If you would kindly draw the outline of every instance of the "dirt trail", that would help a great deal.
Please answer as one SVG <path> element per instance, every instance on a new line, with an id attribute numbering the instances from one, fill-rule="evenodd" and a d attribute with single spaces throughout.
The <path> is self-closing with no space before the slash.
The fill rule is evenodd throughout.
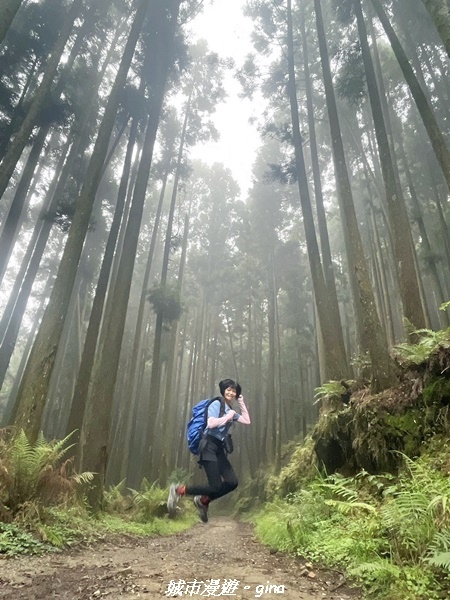
<path id="1" fill-rule="evenodd" d="M 87 600 L 106 597 L 127 599 L 144 598 L 154 599 L 175 598 L 202 600 L 208 597 L 218 597 L 222 599 L 247 600 L 258 598 L 266 600 L 355 600 L 361 596 L 345 584 L 338 573 L 316 569 L 301 560 L 270 552 L 255 539 L 251 526 L 224 517 L 212 517 L 207 525 L 199 524 L 188 531 L 172 536 L 145 539 L 123 536 L 88 547 L 38 557 L 10 559 L 0 559 L 0 598 L 19 600 L 62 598 L 74 600 Z M 179 583 L 178 590 L 173 582 Z"/>

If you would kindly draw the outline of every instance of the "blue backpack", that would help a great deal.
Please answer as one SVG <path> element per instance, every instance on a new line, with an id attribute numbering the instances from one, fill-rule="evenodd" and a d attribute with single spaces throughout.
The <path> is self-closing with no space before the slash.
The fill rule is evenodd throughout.
<path id="1" fill-rule="evenodd" d="M 187 428 L 187 437 L 188 447 L 191 453 L 195 455 L 199 455 L 199 445 L 207 426 L 208 410 L 211 403 L 217 400 L 220 400 L 220 407 L 219 418 L 225 414 L 225 403 L 222 397 L 218 397 L 211 399 L 206 399 L 201 401 L 194 406 L 192 410 L 192 417 L 188 423 Z"/>

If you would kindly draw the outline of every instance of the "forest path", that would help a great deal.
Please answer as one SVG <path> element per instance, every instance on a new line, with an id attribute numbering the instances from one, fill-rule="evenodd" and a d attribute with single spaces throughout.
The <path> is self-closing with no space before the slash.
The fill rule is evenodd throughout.
<path id="1" fill-rule="evenodd" d="M 134 599 L 138 597 L 152 599 L 177 598 L 202 600 L 207 597 L 218 597 L 222 599 L 247 600 L 258 598 L 266 600 L 344 600 L 360 598 L 357 591 L 348 588 L 337 573 L 313 568 L 302 560 L 271 552 L 256 540 L 251 526 L 228 518 L 213 516 L 207 525 L 199 524 L 187 531 L 168 537 L 141 538 L 130 536 L 117 537 L 85 547 L 43 556 L 0 560 L 0 598 L 19 600 L 62 598 L 75 600 L 87 600 L 105 597 L 109 598 Z M 187 584 L 176 590 L 170 581 L 184 580 Z M 216 588 L 207 587 L 212 579 L 219 580 Z M 195 580 L 198 584 L 196 588 L 192 584 Z"/>

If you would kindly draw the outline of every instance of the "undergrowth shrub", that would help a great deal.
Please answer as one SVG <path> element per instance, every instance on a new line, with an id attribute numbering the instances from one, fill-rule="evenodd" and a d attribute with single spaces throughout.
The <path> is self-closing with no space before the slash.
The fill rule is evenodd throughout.
<path id="1" fill-rule="evenodd" d="M 124 517 L 140 522 L 145 522 L 162 517 L 167 514 L 167 500 L 168 490 L 159 486 L 158 482 L 151 483 L 144 477 L 138 491 L 131 488 L 127 488 L 125 479 L 115 486 L 110 487 L 104 492 L 103 503 L 103 508 L 106 513 L 111 514 L 118 514 Z"/>
<path id="2" fill-rule="evenodd" d="M 150 483 L 145 477 L 142 482 L 139 490 L 130 489 L 135 507 L 135 519 L 139 521 L 148 521 L 157 517 L 161 517 L 167 514 L 167 490 L 160 487 L 157 482 Z"/>
<path id="3" fill-rule="evenodd" d="M 450 482 L 447 476 L 431 468 L 429 459 L 425 457 L 415 462 L 405 457 L 405 467 L 397 480 L 391 475 L 371 475 L 363 471 L 354 477 L 345 477 L 336 474 L 328 477 L 319 477 L 301 490 L 274 501 L 255 517 L 257 533 L 267 545 L 336 567 L 342 568 L 366 588 L 371 598 L 395 600 L 430 600 L 448 598 L 450 594 Z"/>
<path id="4" fill-rule="evenodd" d="M 310 436 L 307 436 L 301 445 L 298 445 L 292 454 L 289 463 L 281 469 L 279 475 L 273 475 L 268 479 L 267 488 L 267 493 L 269 498 L 282 497 L 294 492 L 308 482 L 314 479 L 317 474 L 318 463 L 314 447 L 314 442 Z"/>
<path id="5" fill-rule="evenodd" d="M 39 554 L 45 551 L 51 550 L 51 546 L 39 540 L 29 532 L 22 530 L 16 524 L 10 523 L 4 523 L 0 522 L 0 555 L 13 556 L 21 554 Z"/>
<path id="6" fill-rule="evenodd" d="M 238 498 L 234 503 L 234 514 L 242 514 L 259 508 L 268 498 L 268 481 L 270 481 L 270 476 L 266 470 L 258 470 L 252 478 L 248 477 L 243 484 L 240 485 L 238 489 Z"/>
<path id="7" fill-rule="evenodd" d="M 450 328 L 436 331 L 429 329 L 412 330 L 412 336 L 418 338 L 415 344 L 407 343 L 401 343 L 394 346 L 393 355 L 398 364 L 404 368 L 412 368 L 421 366 L 430 361 L 431 356 L 442 348 L 450 348 Z"/>
<path id="8" fill-rule="evenodd" d="M 0 431 L 0 519 L 4 521 L 12 521 L 20 514 L 30 513 L 42 518 L 46 507 L 63 504 L 68 505 L 82 502 L 84 486 L 92 480 L 92 473 L 86 473 L 78 474 L 74 472 L 71 459 L 63 462 L 63 458 L 70 446 L 67 445 L 70 435 L 62 440 L 47 442 L 41 434 L 33 445 L 29 442 L 23 430 L 16 432 L 10 429 L 5 429 Z"/>

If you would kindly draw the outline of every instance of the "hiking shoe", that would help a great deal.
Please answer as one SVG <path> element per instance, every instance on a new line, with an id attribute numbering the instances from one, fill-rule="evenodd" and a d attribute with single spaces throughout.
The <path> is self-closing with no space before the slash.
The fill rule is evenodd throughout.
<path id="1" fill-rule="evenodd" d="M 194 504 L 197 509 L 202 522 L 207 523 L 208 521 L 208 506 L 202 503 L 201 498 L 201 496 L 197 495 L 199 496 L 194 496 L 193 501 Z"/>
<path id="2" fill-rule="evenodd" d="M 177 506 L 180 496 L 177 491 L 177 484 L 172 483 L 169 489 L 169 493 L 167 503 L 167 507 L 170 518 L 176 515 L 177 510 Z"/>

